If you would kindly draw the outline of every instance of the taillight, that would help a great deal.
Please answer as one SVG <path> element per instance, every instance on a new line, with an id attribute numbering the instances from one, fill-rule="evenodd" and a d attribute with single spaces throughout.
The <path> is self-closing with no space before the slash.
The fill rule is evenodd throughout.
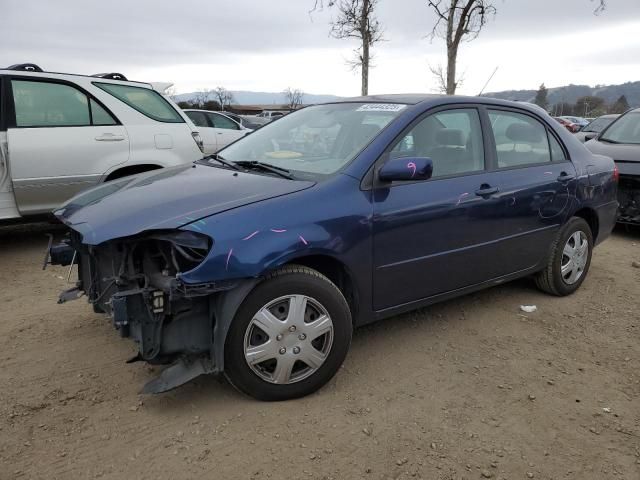
<path id="1" fill-rule="evenodd" d="M 614 163 L 613 179 L 615 183 L 619 182 L 619 178 L 620 176 L 618 167 Z"/>
<path id="2" fill-rule="evenodd" d="M 198 147 L 201 151 L 202 152 L 204 153 L 204 150 L 203 141 L 199 133 L 200 132 L 195 131 L 197 132 L 192 132 L 192 136 Z"/>

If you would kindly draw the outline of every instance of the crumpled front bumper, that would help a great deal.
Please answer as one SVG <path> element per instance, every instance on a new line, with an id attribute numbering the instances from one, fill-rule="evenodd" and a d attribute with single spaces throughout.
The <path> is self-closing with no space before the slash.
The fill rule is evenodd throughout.
<path id="1" fill-rule="evenodd" d="M 138 354 L 128 362 L 141 360 L 154 364 L 173 364 L 142 390 L 146 393 L 157 393 L 177 386 L 200 374 L 220 371 L 222 354 L 217 354 L 216 347 L 223 348 L 223 340 L 215 343 L 216 319 L 220 314 L 219 303 L 224 296 L 237 285 L 238 281 L 213 282 L 202 284 L 186 284 L 177 274 L 171 275 L 153 268 L 148 254 L 134 260 L 120 244 L 91 246 L 83 244 L 77 232 L 72 231 L 69 238 L 62 243 L 48 246 L 48 257 L 52 265 L 78 265 L 78 279 L 75 286 L 60 295 L 59 304 L 86 295 L 95 312 L 106 314 L 121 337 L 130 338 L 138 345 Z"/>

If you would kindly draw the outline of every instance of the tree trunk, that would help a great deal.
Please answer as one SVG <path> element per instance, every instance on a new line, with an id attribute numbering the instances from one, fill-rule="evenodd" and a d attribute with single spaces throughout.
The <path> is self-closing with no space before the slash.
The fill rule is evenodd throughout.
<path id="1" fill-rule="evenodd" d="M 368 95 L 368 88 L 369 66 L 369 43 L 368 38 L 363 40 L 362 58 L 361 73 L 362 79 L 361 90 L 361 94 L 364 96 Z"/>
<path id="2" fill-rule="evenodd" d="M 369 75 L 370 43 L 369 17 L 369 0 L 363 0 L 363 4 L 361 12 L 360 25 L 360 32 L 362 40 L 361 89 L 361 95 L 364 96 L 368 95 L 368 79 Z"/>
<path id="3" fill-rule="evenodd" d="M 446 95 L 454 95 L 456 91 L 456 71 L 457 49 L 453 44 L 448 47 L 447 58 L 446 88 Z"/>

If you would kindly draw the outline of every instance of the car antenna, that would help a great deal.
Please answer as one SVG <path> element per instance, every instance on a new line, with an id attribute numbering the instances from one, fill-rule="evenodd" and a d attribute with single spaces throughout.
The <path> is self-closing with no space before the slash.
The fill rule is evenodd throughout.
<path id="1" fill-rule="evenodd" d="M 481 96 L 489 83 L 497 71 L 499 67 L 497 65 L 493 72 L 488 79 L 479 93 L 478 96 Z"/>

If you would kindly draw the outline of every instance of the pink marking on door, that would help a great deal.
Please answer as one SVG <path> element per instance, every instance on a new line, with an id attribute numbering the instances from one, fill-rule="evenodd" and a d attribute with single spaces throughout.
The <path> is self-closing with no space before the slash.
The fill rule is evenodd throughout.
<path id="1" fill-rule="evenodd" d="M 286 229 L 277 229 L 271 228 L 270 230 L 275 233 L 283 233 L 287 231 Z"/>
<path id="2" fill-rule="evenodd" d="M 225 270 L 228 270 L 229 262 L 233 252 L 233 248 L 232 247 L 229 251 L 226 259 Z"/>
<path id="3" fill-rule="evenodd" d="M 411 171 L 412 170 L 411 178 L 413 178 L 416 172 L 417 168 L 416 164 L 413 162 L 409 162 L 407 165 L 407 169 L 408 167 Z"/>
<path id="4" fill-rule="evenodd" d="M 252 238 L 259 233 L 259 230 L 258 230 L 256 231 L 255 231 L 241 240 L 245 241 L 248 240 Z"/>
<path id="5" fill-rule="evenodd" d="M 308 245 L 308 243 L 302 235 L 299 235 L 299 239 L 301 240 L 304 245 Z"/>
<path id="6" fill-rule="evenodd" d="M 466 192 L 464 193 L 463 193 L 459 196 L 457 201 L 456 206 L 460 205 L 461 202 L 463 198 L 469 195 L 469 194 L 470 193 Z"/>

